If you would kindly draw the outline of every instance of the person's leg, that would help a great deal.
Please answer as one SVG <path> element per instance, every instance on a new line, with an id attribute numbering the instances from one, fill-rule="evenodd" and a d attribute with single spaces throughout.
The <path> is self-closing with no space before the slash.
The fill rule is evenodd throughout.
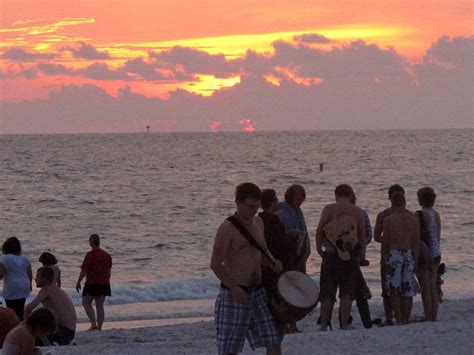
<path id="1" fill-rule="evenodd" d="M 398 325 L 402 324 L 401 317 L 401 306 L 400 297 L 398 296 L 392 296 L 391 298 L 392 308 L 395 318 L 396 324 Z"/>
<path id="2" fill-rule="evenodd" d="M 100 330 L 102 330 L 102 328 L 104 321 L 105 316 L 104 307 L 105 296 L 96 296 L 98 297 L 94 297 L 96 307 L 97 317 L 97 328 Z"/>
<path id="3" fill-rule="evenodd" d="M 5 302 L 8 309 L 9 308 L 13 310 L 17 315 L 21 322 L 23 320 L 24 312 L 24 307 L 26 299 L 24 298 L 21 299 L 7 300 L 6 298 Z"/>
<path id="4" fill-rule="evenodd" d="M 368 329 L 372 327 L 372 321 L 369 307 L 367 299 L 358 296 L 356 299 L 356 304 L 361 318 L 362 324 L 363 322 L 364 327 Z"/>
<path id="5" fill-rule="evenodd" d="M 330 299 L 327 299 L 321 302 L 321 328 L 319 328 L 323 331 L 327 331 L 328 326 L 329 326 L 332 314 L 333 307 L 334 305 L 334 301 Z"/>
<path id="6" fill-rule="evenodd" d="M 439 300 L 437 286 L 437 275 L 438 265 L 435 265 L 430 272 L 429 279 L 430 283 L 430 287 L 431 309 L 431 321 L 437 321 L 438 308 L 439 304 Z"/>
<path id="7" fill-rule="evenodd" d="M 92 306 L 93 297 L 87 295 L 82 297 L 82 304 L 85 311 L 90 321 L 91 325 L 90 330 L 94 330 L 98 328 L 97 327 L 95 312 Z"/>
<path id="8" fill-rule="evenodd" d="M 276 346 L 271 346 L 266 348 L 266 354 L 269 355 L 280 355 L 281 353 L 281 345 L 274 345 Z"/>
<path id="9" fill-rule="evenodd" d="M 351 312 L 352 300 L 350 299 L 340 299 L 341 319 L 341 329 L 347 330 L 348 329 L 348 325 L 349 319 Z"/>
<path id="10" fill-rule="evenodd" d="M 426 321 L 432 319 L 432 315 L 431 304 L 432 306 L 431 297 L 431 293 L 429 285 L 430 285 L 429 278 L 429 270 L 422 267 L 419 267 L 416 273 L 420 286 L 422 290 L 421 294 L 422 298 L 423 307 Z"/>
<path id="11" fill-rule="evenodd" d="M 413 299 L 412 297 L 401 297 L 401 320 L 402 324 L 408 324 L 410 319 L 412 309 Z"/>
<path id="12" fill-rule="evenodd" d="M 393 312 L 390 298 L 386 295 L 385 284 L 385 273 L 383 267 L 381 267 L 381 284 L 382 290 L 383 304 L 385 316 L 385 324 L 388 325 L 393 325 Z"/>

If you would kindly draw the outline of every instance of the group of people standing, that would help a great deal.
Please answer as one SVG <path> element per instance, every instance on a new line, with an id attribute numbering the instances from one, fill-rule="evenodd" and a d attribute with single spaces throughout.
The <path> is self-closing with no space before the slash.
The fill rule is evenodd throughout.
<path id="1" fill-rule="evenodd" d="M 61 287 L 61 273 L 55 256 L 48 252 L 42 253 L 38 260 L 43 266 L 37 269 L 35 279 L 36 285 L 40 290 L 36 297 L 25 306 L 26 300 L 31 293 L 33 277 L 31 263 L 27 256 L 22 253 L 21 243 L 17 237 L 11 237 L 4 242 L 0 259 L 0 279 L 3 279 L 3 290 L 2 295 L 5 300 L 6 308 L 0 307 L 0 346 L 3 354 L 26 354 L 33 353 L 34 346 L 67 345 L 74 339 L 77 322 L 76 312 L 70 296 Z M 80 292 L 82 279 L 86 278 L 82 296 L 82 304 L 91 323 L 91 330 L 101 330 L 104 319 L 104 298 L 111 295 L 110 280 L 112 260 L 109 254 L 100 247 L 100 236 L 94 233 L 89 239 L 89 243 L 92 250 L 87 253 L 82 263 L 79 277 L 75 289 Z M 95 301 L 96 311 L 91 305 Z M 40 304 L 44 307 L 37 308 Z"/>
<path id="2" fill-rule="evenodd" d="M 306 272 L 306 263 L 311 253 L 310 243 L 306 222 L 300 206 L 307 196 L 302 185 L 291 185 L 285 193 L 285 201 L 280 203 L 274 189 L 261 190 L 254 183 L 244 183 L 237 186 L 235 194 L 236 212 L 219 226 L 214 243 L 210 266 L 221 282 L 221 288 L 216 301 L 215 316 L 218 354 L 238 353 L 242 351 L 246 338 L 252 348 L 267 347 L 267 354 L 280 354 L 283 335 L 299 331 L 295 322 L 286 325 L 276 322 L 272 312 L 270 300 L 277 291 L 275 284 L 282 273 L 291 270 Z M 381 275 L 386 325 L 407 324 L 410 318 L 413 297 L 416 293 L 415 272 L 420 284 L 426 320 L 436 321 L 438 307 L 437 272 L 440 262 L 440 238 L 441 224 L 439 215 L 433 207 L 437 196 L 431 187 L 423 187 L 418 192 L 418 201 L 422 209 L 414 213 L 407 210 L 404 189 L 399 185 L 392 185 L 389 190 L 390 207 L 378 214 L 374 231 L 374 239 L 381 244 Z M 356 299 L 364 326 L 371 326 L 370 312 L 368 317 L 361 314 L 368 312 L 367 299 L 371 297 L 360 268 L 369 264 L 366 258 L 366 246 L 372 239 L 372 229 L 367 213 L 356 205 L 356 197 L 351 185 L 341 184 L 335 188 L 335 202 L 323 207 L 316 233 L 316 248 L 321 260 L 320 286 L 319 301 L 321 305 L 320 330 L 325 331 L 330 325 L 338 288 L 340 297 L 339 320 L 341 329 L 348 329 L 351 318 L 352 301 Z M 263 211 L 256 215 L 260 206 Z"/>

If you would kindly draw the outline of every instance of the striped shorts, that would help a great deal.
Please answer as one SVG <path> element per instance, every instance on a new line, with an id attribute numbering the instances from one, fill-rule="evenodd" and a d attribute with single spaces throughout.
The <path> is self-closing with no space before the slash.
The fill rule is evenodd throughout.
<path id="1" fill-rule="evenodd" d="M 265 290 L 261 288 L 248 292 L 246 305 L 237 304 L 233 299 L 229 289 L 222 288 L 217 298 L 215 308 L 215 320 L 217 331 L 217 346 L 219 354 L 234 353 L 242 352 L 246 337 L 253 351 L 259 347 L 266 347 L 279 345 L 282 341 L 282 337 L 268 307 L 269 302 Z"/>

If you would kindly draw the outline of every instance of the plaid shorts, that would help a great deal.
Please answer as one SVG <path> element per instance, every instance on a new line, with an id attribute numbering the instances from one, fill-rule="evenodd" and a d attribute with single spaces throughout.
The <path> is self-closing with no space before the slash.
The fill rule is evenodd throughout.
<path id="1" fill-rule="evenodd" d="M 233 299 L 229 289 L 222 287 L 216 301 L 215 312 L 215 319 L 217 331 L 217 345 L 219 354 L 234 353 L 242 352 L 246 337 L 253 351 L 259 347 L 266 347 L 279 345 L 282 341 L 282 337 L 268 307 L 269 302 L 265 290 L 262 288 L 247 292 L 247 304 L 237 304 Z"/>

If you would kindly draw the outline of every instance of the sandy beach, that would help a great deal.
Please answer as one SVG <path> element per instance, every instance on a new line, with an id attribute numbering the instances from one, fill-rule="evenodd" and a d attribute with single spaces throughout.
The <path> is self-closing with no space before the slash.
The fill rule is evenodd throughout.
<path id="1" fill-rule="evenodd" d="M 316 322 L 320 308 L 299 323 L 302 334 L 286 335 L 282 345 L 284 354 L 312 354 L 316 353 L 335 354 L 352 354 L 361 353 L 376 354 L 384 353 L 394 354 L 398 353 L 411 354 L 474 354 L 474 299 L 463 299 L 461 300 L 446 300 L 440 307 L 440 321 L 435 323 L 415 322 L 406 326 L 379 327 L 364 329 L 361 324 L 357 312 L 353 312 L 354 317 L 353 330 L 343 331 L 336 328 L 332 331 L 320 332 Z M 64 347 L 44 348 L 42 353 L 59 354 L 179 354 L 187 353 L 216 354 L 214 322 L 201 320 L 195 323 L 158 326 L 139 327 L 131 329 L 110 329 L 99 332 L 91 332 L 79 331 L 72 345 Z M 421 302 L 416 300 L 412 315 L 412 319 L 420 319 L 422 315 Z M 372 317 L 380 317 L 383 313 L 381 305 L 374 302 L 371 306 Z M 246 342 L 243 354 L 253 353 Z M 260 348 L 254 353 L 261 354 L 266 353 Z M 333 316 L 333 325 L 337 321 Z"/>

